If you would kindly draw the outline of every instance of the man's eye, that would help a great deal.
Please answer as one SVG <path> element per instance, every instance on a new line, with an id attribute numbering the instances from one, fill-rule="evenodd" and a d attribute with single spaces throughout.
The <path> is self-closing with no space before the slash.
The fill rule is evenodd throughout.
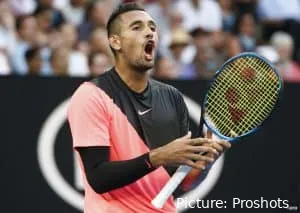
<path id="1" fill-rule="evenodd" d="M 151 27 L 151 29 L 154 33 L 156 31 L 156 27 Z"/>
<path id="2" fill-rule="evenodd" d="M 133 27 L 133 30 L 136 31 L 140 29 L 140 26 L 137 26 Z"/>

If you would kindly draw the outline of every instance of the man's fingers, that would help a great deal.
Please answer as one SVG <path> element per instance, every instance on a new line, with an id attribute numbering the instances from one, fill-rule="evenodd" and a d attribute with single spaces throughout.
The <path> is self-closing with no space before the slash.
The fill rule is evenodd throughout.
<path id="1" fill-rule="evenodd" d="M 226 149 L 230 148 L 231 146 L 231 144 L 227 141 L 218 141 L 218 145 L 219 144 L 225 148 Z"/>
<path id="2" fill-rule="evenodd" d="M 202 145 L 206 143 L 211 143 L 212 141 L 211 139 L 205 138 L 192 138 L 194 139 L 190 139 L 188 142 L 189 144 L 193 146 L 197 146 Z"/>
<path id="3" fill-rule="evenodd" d="M 196 163 L 191 160 L 186 160 L 184 164 L 198 170 L 204 170 L 205 168 L 206 167 L 202 164 Z"/>
<path id="4" fill-rule="evenodd" d="M 190 147 L 190 151 L 194 153 L 211 153 L 217 155 L 220 153 L 214 148 L 205 144 L 206 145 L 198 146 L 192 146 Z"/>
<path id="5" fill-rule="evenodd" d="M 208 144 L 205 144 L 205 146 L 207 146 L 211 147 L 216 150 L 220 153 L 227 149 L 228 149 L 232 146 L 231 145 L 229 142 L 225 141 L 215 141 L 217 142 L 212 142 Z"/>
<path id="6" fill-rule="evenodd" d="M 217 143 L 213 143 L 215 142 L 212 143 L 208 145 L 212 147 L 215 149 L 219 152 L 221 152 L 225 149 L 224 148 L 221 144 Z"/>
<path id="7" fill-rule="evenodd" d="M 212 131 L 208 129 L 207 128 L 207 133 L 206 131 L 205 137 L 211 139 L 212 137 Z"/>
<path id="8" fill-rule="evenodd" d="M 210 163 L 214 162 L 215 159 L 211 157 L 205 156 L 198 154 L 189 154 L 188 157 L 190 160 L 197 161 L 204 161 L 208 163 Z"/>

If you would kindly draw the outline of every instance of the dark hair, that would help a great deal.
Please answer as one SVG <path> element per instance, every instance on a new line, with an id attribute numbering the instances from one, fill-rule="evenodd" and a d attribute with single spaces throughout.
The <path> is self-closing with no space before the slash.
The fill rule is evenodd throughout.
<path id="1" fill-rule="evenodd" d="M 141 5 L 135 2 L 129 2 L 131 3 L 126 3 L 122 4 L 113 12 L 109 18 L 109 19 L 106 26 L 107 33 L 108 37 L 110 36 L 113 30 L 113 26 L 115 21 L 117 20 L 120 15 L 131 11 L 146 11 Z M 116 55 L 116 51 L 110 46 L 111 52 L 112 50 L 113 55 Z"/>
<path id="2" fill-rule="evenodd" d="M 122 14 L 125 13 L 132 11 L 146 11 L 141 5 L 135 2 L 129 2 L 131 3 L 126 3 L 122 4 L 113 12 L 109 18 L 109 19 L 106 26 L 107 32 L 109 37 L 110 33 L 111 34 L 113 22 Z"/>
<path id="3" fill-rule="evenodd" d="M 32 60 L 34 58 L 38 55 L 40 54 L 40 49 L 36 47 L 35 47 L 28 49 L 25 53 L 25 57 L 26 61 Z"/>
<path id="4" fill-rule="evenodd" d="M 84 17 L 85 21 L 88 21 L 90 19 L 90 15 L 91 15 L 93 10 L 95 9 L 97 4 L 102 2 L 104 0 L 92 0 L 94 1 L 90 1 L 87 3 L 86 10 L 85 19 Z"/>
<path id="5" fill-rule="evenodd" d="M 246 13 L 238 14 L 238 16 L 237 16 L 233 31 L 234 34 L 238 35 L 240 33 L 240 29 L 241 23 L 245 20 L 243 19 L 247 16 L 252 16 L 255 23 L 257 23 L 257 20 L 256 20 L 254 15 L 252 13 L 248 12 Z"/>
<path id="6" fill-rule="evenodd" d="M 51 11 L 51 8 L 39 7 L 37 7 L 34 12 L 33 14 L 35 17 L 45 12 Z"/>
<path id="7" fill-rule="evenodd" d="M 18 16 L 16 19 L 16 28 L 18 32 L 22 27 L 23 23 L 27 20 L 26 19 L 34 17 L 31 15 L 20 15 L 22 16 Z"/>

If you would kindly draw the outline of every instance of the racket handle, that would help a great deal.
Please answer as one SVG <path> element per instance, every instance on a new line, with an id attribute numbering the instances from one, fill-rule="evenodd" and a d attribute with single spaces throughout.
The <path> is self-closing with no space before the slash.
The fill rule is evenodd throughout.
<path id="1" fill-rule="evenodd" d="M 187 175 L 191 170 L 192 168 L 188 166 L 180 166 L 166 184 L 155 198 L 151 202 L 154 207 L 159 208 L 159 209 L 163 207 L 164 204 L 167 200 L 180 184 Z"/>

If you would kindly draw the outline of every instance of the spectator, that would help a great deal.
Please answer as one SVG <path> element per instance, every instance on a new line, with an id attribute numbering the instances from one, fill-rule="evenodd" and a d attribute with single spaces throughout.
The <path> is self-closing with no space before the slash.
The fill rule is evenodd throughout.
<path id="1" fill-rule="evenodd" d="M 60 35 L 63 39 L 63 47 L 65 47 L 69 49 L 75 49 L 76 47 L 78 37 L 78 33 L 75 26 L 73 24 L 67 23 L 65 23 L 61 25 L 59 29 Z"/>
<path id="2" fill-rule="evenodd" d="M 209 40 L 210 40 L 208 45 L 212 54 L 216 49 L 220 48 L 222 41 L 220 33 L 222 29 L 222 12 L 220 7 L 218 3 L 214 1 L 210 0 L 180 0 L 175 4 L 175 8 L 182 13 L 183 19 L 183 25 L 186 29 L 186 30 L 190 32 L 194 30 L 195 28 L 200 27 L 204 31 L 209 33 Z M 190 61 L 195 60 L 196 49 L 198 48 L 189 47 L 184 54 L 185 54 L 184 61 L 187 63 L 194 63 Z"/>
<path id="3" fill-rule="evenodd" d="M 196 50 L 195 56 L 193 58 L 192 62 L 184 66 L 183 71 L 182 71 L 180 76 L 179 77 L 183 79 L 193 79 L 197 78 L 204 79 L 211 79 L 214 75 L 218 67 L 218 65 L 214 58 L 215 54 L 210 42 L 212 33 L 208 31 L 207 31 L 199 26 L 195 26 L 194 30 L 193 28 L 191 32 L 191 33 Z"/>
<path id="4" fill-rule="evenodd" d="M 48 45 L 49 41 L 49 33 L 51 32 L 52 28 L 51 22 L 52 18 L 52 14 L 51 9 L 41 8 L 37 8 L 37 9 L 34 14 L 36 18 L 37 24 L 36 41 L 38 46 L 44 47 Z"/>
<path id="5" fill-rule="evenodd" d="M 282 32 L 277 32 L 271 36 L 271 43 L 273 46 L 277 51 L 279 56 L 279 60 L 277 64 L 277 66 L 285 82 L 300 82 L 300 67 L 296 62 L 292 60 L 292 56 L 294 45 L 294 43 L 292 38 L 289 34 Z"/>
<path id="6" fill-rule="evenodd" d="M 47 9 L 49 9 L 51 12 L 51 27 L 57 28 L 60 25 L 65 22 L 63 15 L 60 10 L 56 9 L 54 6 L 54 1 L 52 0 L 38 0 L 38 8 Z M 41 9 L 36 9 L 39 10 Z"/>
<path id="7" fill-rule="evenodd" d="M 154 18 L 159 26 L 160 34 L 159 55 L 157 65 L 158 71 L 153 75 L 170 79 L 193 79 L 197 78 L 210 79 L 225 60 L 243 51 L 259 51 L 270 56 L 269 52 L 277 53 L 281 48 L 270 47 L 268 51 L 262 46 L 255 46 L 269 44 L 270 37 L 279 30 L 286 32 L 291 36 L 294 47 L 289 48 L 292 52 L 292 59 L 280 60 L 279 65 L 285 76 L 286 82 L 297 76 L 293 70 L 297 70 L 296 62 L 300 59 L 300 12 L 300 2 L 296 0 L 290 0 L 288 4 L 283 0 L 139 0 Z M 25 53 L 33 47 L 38 47 L 42 61 L 40 75 L 73 76 L 85 76 L 98 74 L 114 63 L 111 50 L 108 44 L 107 35 L 105 28 L 107 18 L 113 9 L 122 2 L 134 0 L 2 0 L 0 4 L 0 74 L 5 75 L 12 73 L 25 76 L 29 70 L 26 62 Z M 287 69 L 291 63 L 295 69 Z M 280 42 L 288 43 L 286 39 Z M 162 70 L 167 68 L 172 70 Z"/>
<path id="8" fill-rule="evenodd" d="M 299 14 L 300 8 L 300 2 L 297 0 L 289 0 L 288 3 L 284 0 L 262 0 L 258 1 L 258 7 L 257 7 L 259 18 L 264 22 L 269 22 L 271 25 L 273 20 L 275 24 L 276 21 L 295 20 L 300 20 L 300 12 Z"/>
<path id="9" fill-rule="evenodd" d="M 236 14 L 234 13 L 233 6 L 233 0 L 219 0 L 219 2 L 222 12 L 222 21 L 223 31 L 228 32 L 233 32 L 236 20 Z"/>
<path id="10" fill-rule="evenodd" d="M 190 44 L 191 39 L 188 33 L 183 29 L 181 29 L 179 28 L 172 31 L 171 34 L 172 35 L 171 40 L 169 47 L 170 51 L 171 51 L 172 57 L 176 62 L 180 63 L 183 51 L 184 51 L 185 47 Z"/>
<path id="11" fill-rule="evenodd" d="M 255 33 L 256 29 L 255 20 L 252 14 L 250 13 L 244 13 L 246 14 L 242 14 L 238 19 L 237 25 L 236 28 L 237 28 L 236 32 L 240 41 L 242 49 L 242 51 L 255 51 L 256 47 L 256 40 Z"/>
<path id="12" fill-rule="evenodd" d="M 70 52 L 68 48 L 62 47 L 55 49 L 52 52 L 50 60 L 52 69 L 55 76 L 68 76 L 68 68 L 69 56 Z"/>
<path id="13" fill-rule="evenodd" d="M 97 52 L 103 53 L 109 57 L 110 61 L 114 60 L 112 58 L 111 52 L 108 41 L 107 37 L 107 33 L 105 29 L 99 28 L 93 31 L 89 40 L 90 51 L 93 55 L 93 53 L 99 53 Z"/>
<path id="14" fill-rule="evenodd" d="M 228 36 L 228 37 L 225 43 L 226 43 L 226 46 L 225 51 L 226 55 L 224 60 L 227 60 L 234 56 L 235 56 L 240 53 L 242 52 L 242 48 L 239 40 L 236 36 L 230 35 L 232 36 Z"/>
<path id="15" fill-rule="evenodd" d="M 52 28 L 52 19 L 53 14 L 51 9 L 50 8 L 46 8 L 40 7 L 39 9 L 38 7 L 34 14 L 36 18 L 38 26 L 38 30 L 41 32 L 46 33 L 50 32 Z"/>
<path id="16" fill-rule="evenodd" d="M 26 61 L 28 65 L 28 73 L 29 75 L 33 75 L 37 76 L 41 74 L 42 62 L 42 60 L 40 50 L 39 48 L 35 48 L 35 47 L 27 50 L 25 54 Z"/>
<path id="17" fill-rule="evenodd" d="M 100 53 L 94 53 L 89 56 L 89 61 L 88 59 L 89 65 L 90 75 L 95 76 L 99 75 L 103 73 L 111 67 L 111 65 L 109 59 L 106 54 Z"/>
<path id="18" fill-rule="evenodd" d="M 24 16 L 19 16 L 16 21 L 17 40 L 16 43 L 14 50 L 12 53 L 11 57 L 13 68 L 13 70 L 17 73 L 15 74 L 23 75 L 27 74 L 28 70 L 27 64 L 25 58 L 25 53 L 31 46 L 35 44 L 36 41 L 37 25 L 35 17 L 34 17 L 30 15 L 26 15 Z"/>
<path id="19" fill-rule="evenodd" d="M 163 47 L 162 48 L 165 48 L 170 38 L 171 26 L 171 18 L 172 4 L 171 0 L 157 0 L 157 1 L 150 4 L 146 7 L 147 12 L 151 15 L 158 25 L 160 39 L 160 43 Z M 160 48 L 161 49 L 161 45 Z"/>
<path id="20" fill-rule="evenodd" d="M 169 14 L 170 18 L 170 29 L 173 30 L 174 30 L 178 28 L 182 28 L 184 27 L 183 24 L 183 18 L 181 12 L 174 8 L 173 7 Z"/>
<path id="21" fill-rule="evenodd" d="M 161 55 L 162 56 L 158 56 L 156 62 L 154 70 L 152 74 L 154 78 L 163 79 L 176 79 L 180 70 L 176 69 L 179 68 L 175 66 L 174 63 L 167 58 Z"/>
<path id="22" fill-rule="evenodd" d="M 171 41 L 169 45 L 169 50 L 171 55 L 171 59 L 173 59 L 169 61 L 173 64 L 172 65 L 174 70 L 172 74 L 178 78 L 179 78 L 185 74 L 181 73 L 185 65 L 184 64 L 182 60 L 182 56 L 186 47 L 191 43 L 191 39 L 188 33 L 182 28 L 177 28 L 179 29 L 176 29 L 171 32 L 172 38 L 171 36 Z M 160 62 L 164 65 L 165 62 L 163 60 Z"/>
<path id="23" fill-rule="evenodd" d="M 300 4 L 300 0 L 292 0 L 288 1 L 282 0 L 261 0 L 258 2 L 258 6 L 257 10 L 259 15 L 259 19 L 262 23 L 263 28 L 262 36 L 265 41 L 268 41 L 274 32 L 281 31 L 288 32 L 293 38 L 295 46 L 293 56 L 295 60 L 300 60 Z"/>
<path id="24" fill-rule="evenodd" d="M 89 73 L 87 56 L 83 53 L 77 50 L 76 48 L 77 40 L 78 36 L 76 28 L 74 25 L 68 23 L 62 25 L 60 29 L 61 35 L 64 38 L 63 47 L 67 48 L 70 52 L 68 59 L 68 75 L 70 76 L 74 76 L 81 77 L 88 76 Z"/>
<path id="25" fill-rule="evenodd" d="M 80 25 L 84 20 L 85 15 L 86 17 L 86 12 L 85 10 L 88 0 L 70 0 L 70 3 L 63 8 L 62 11 L 63 14 L 67 22 L 72 24 L 76 26 L 76 27 Z"/>
<path id="26" fill-rule="evenodd" d="M 79 26 L 79 40 L 87 41 L 91 34 L 94 29 L 99 28 L 105 28 L 108 18 L 112 11 L 116 6 L 116 2 L 109 0 L 96 0 L 91 2 L 90 2 L 87 8 L 86 18 L 84 22 Z"/>
<path id="27" fill-rule="evenodd" d="M 37 21 L 36 43 L 36 45 L 40 47 L 41 49 L 41 54 L 43 63 L 42 64 L 42 71 L 41 71 L 43 75 L 51 75 L 51 67 L 50 63 L 51 51 L 50 47 L 51 43 L 50 39 L 55 31 L 52 25 L 52 22 L 54 13 L 53 13 L 51 8 L 47 7 L 38 7 L 34 13 Z"/>
<path id="28" fill-rule="evenodd" d="M 182 13 L 184 27 L 186 27 L 186 29 L 190 29 L 191 24 L 192 26 L 200 23 L 205 30 L 213 32 L 216 31 L 220 31 L 222 28 L 222 12 L 220 7 L 218 3 L 214 1 L 210 0 L 179 0 L 175 7 L 176 7 L 176 9 Z"/>
<path id="29" fill-rule="evenodd" d="M 11 67 L 9 61 L 8 55 L 12 53 L 14 49 L 15 41 L 16 37 L 15 32 L 15 19 L 9 8 L 8 3 L 7 1 L 3 1 L 1 2 L 0 3 L 0 75 L 7 75 L 11 73 Z"/>
<path id="30" fill-rule="evenodd" d="M 8 57 L 5 51 L 3 51 L 3 44 L 0 44 L 0 76 L 5 75 L 7 75 L 11 74 L 11 68 L 9 62 Z"/>
<path id="31" fill-rule="evenodd" d="M 35 0 L 7 0 L 13 13 L 18 16 L 29 15 L 31 15 L 34 11 L 35 10 L 37 5 Z"/>
<path id="32" fill-rule="evenodd" d="M 257 53 L 262 56 L 269 60 L 271 63 L 276 64 L 278 63 L 279 59 L 279 55 L 275 48 L 271 45 L 260 45 L 262 46 L 258 46 L 256 50 Z"/>
<path id="33" fill-rule="evenodd" d="M 49 0 L 53 2 L 53 7 L 58 9 L 61 10 L 66 7 L 69 3 L 69 0 Z"/>

